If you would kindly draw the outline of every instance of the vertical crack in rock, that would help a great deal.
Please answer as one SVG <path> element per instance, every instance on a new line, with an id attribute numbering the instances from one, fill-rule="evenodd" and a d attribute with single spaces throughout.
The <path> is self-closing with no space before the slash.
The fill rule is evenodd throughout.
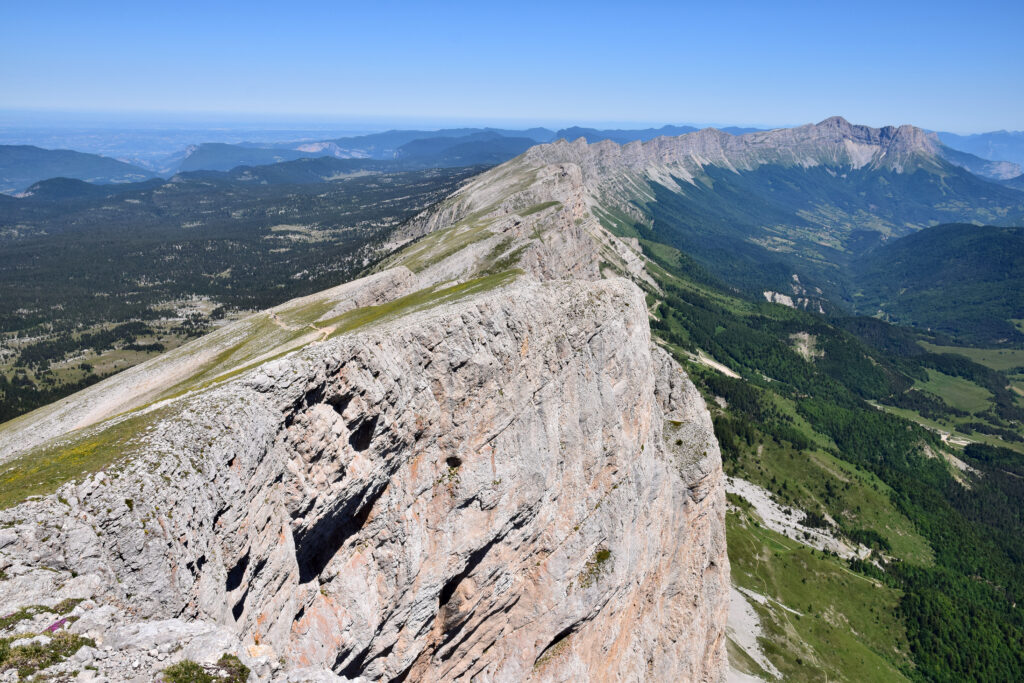
<path id="1" fill-rule="evenodd" d="M 363 528 L 375 504 L 388 489 L 388 480 L 383 480 L 361 495 L 339 501 L 333 509 L 328 511 L 318 521 L 295 538 L 295 555 L 299 570 L 299 584 L 305 584 L 318 577 L 330 561 L 344 545 L 347 540 Z"/>
<path id="2" fill-rule="evenodd" d="M 439 596 L 439 605 L 438 616 L 442 629 L 442 639 L 436 648 L 440 653 L 458 634 L 461 629 L 473 615 L 472 605 L 467 611 L 462 611 L 461 606 L 452 604 L 452 599 L 461 584 L 483 561 L 494 546 L 504 537 L 492 539 L 489 543 L 473 552 L 468 558 L 464 569 L 458 574 L 453 577 L 443 586 Z M 456 649 L 452 648 L 445 653 L 441 654 L 441 660 L 448 660 Z"/>
<path id="3" fill-rule="evenodd" d="M 357 422 L 354 427 L 349 426 L 351 433 L 349 439 L 349 443 L 355 451 L 360 452 L 367 450 L 369 447 L 377 425 L 379 417 L 375 416 L 369 418 L 364 418 Z"/>
<path id="4" fill-rule="evenodd" d="M 536 510 L 531 507 L 519 511 L 511 521 L 510 527 L 497 535 L 481 547 L 474 551 L 467 557 L 465 566 L 460 572 L 452 577 L 443 585 L 438 597 L 438 621 L 441 627 L 441 641 L 435 645 L 435 652 L 440 653 L 441 661 L 449 660 L 457 650 L 460 643 L 456 643 L 445 652 L 445 649 L 459 634 L 473 616 L 475 609 L 475 603 L 470 604 L 467 609 L 463 609 L 461 604 L 453 604 L 453 599 L 461 586 L 484 561 L 492 550 L 500 544 L 505 543 L 514 532 L 521 529 L 535 517 Z"/>
<path id="5" fill-rule="evenodd" d="M 365 648 L 354 661 L 339 674 L 345 678 L 357 679 L 365 668 L 369 662 L 367 660 L 371 652 L 371 648 Z M 386 660 L 394 649 L 394 644 L 390 644 L 374 656 L 370 661 L 377 660 Z M 334 668 L 340 665 L 340 661 L 337 661 Z"/>
<path id="6" fill-rule="evenodd" d="M 247 550 L 244 556 L 228 571 L 225 588 L 227 592 L 231 592 L 240 587 L 250 560 L 250 551 Z"/>
<path id="7" fill-rule="evenodd" d="M 548 644 L 540 653 L 534 661 L 535 668 L 547 658 L 558 652 L 559 647 L 580 629 L 581 623 L 577 622 L 565 628 L 554 636 Z"/>
<path id="8" fill-rule="evenodd" d="M 246 600 L 249 594 L 249 589 L 247 588 L 241 597 L 232 608 L 232 613 L 233 617 L 236 622 L 240 619 L 244 611 Z"/>

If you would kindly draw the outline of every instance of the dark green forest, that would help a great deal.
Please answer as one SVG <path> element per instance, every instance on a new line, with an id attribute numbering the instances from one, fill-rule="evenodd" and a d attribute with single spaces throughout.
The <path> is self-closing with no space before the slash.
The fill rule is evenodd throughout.
<path id="1" fill-rule="evenodd" d="M 1024 680 L 1024 616 L 1017 607 L 1024 598 L 1024 453 L 973 443 L 960 456 L 975 472 L 968 490 L 932 452 L 945 448 L 935 433 L 903 418 L 884 412 L 868 401 L 893 405 L 920 400 L 936 411 L 952 410 L 939 399 L 912 398 L 915 384 L 932 367 L 1002 391 L 992 400 L 993 417 L 1019 435 L 1024 412 L 1006 388 L 1006 376 L 958 355 L 928 353 L 911 341 L 917 334 L 874 320 L 853 318 L 830 320 L 818 315 L 737 297 L 688 257 L 666 261 L 663 250 L 647 248 L 647 255 L 659 263 L 661 293 L 651 290 L 650 297 L 661 300 L 652 329 L 684 363 L 688 352 L 703 350 L 741 374 L 742 380 L 702 371 L 690 373 L 708 397 L 721 396 L 729 407 L 714 419 L 727 474 L 733 473 L 757 446 L 767 441 L 785 446 L 796 458 L 824 437 L 833 445 L 828 453 L 874 475 L 891 489 L 891 503 L 913 523 L 935 553 L 932 565 L 888 557 L 877 564 L 852 560 L 849 567 L 903 591 L 899 608 L 912 653 L 913 667 L 904 667 L 904 674 L 922 681 Z M 835 506 L 809 511 L 812 523 L 826 512 L 838 521 L 845 537 L 887 551 L 889 543 L 877 530 L 863 527 L 836 498 L 829 482 L 819 496 Z M 793 349 L 793 333 L 812 334 L 823 356 L 809 360 Z M 768 485 L 780 500 L 801 504 L 793 483 L 772 476 Z M 796 406 L 796 416 L 779 410 L 777 396 Z"/>
<path id="2" fill-rule="evenodd" d="M 1000 344 L 1021 347 L 1024 343 L 1024 334 L 1011 321 L 1024 319 L 1024 228 L 950 224 L 929 228 L 894 241 L 881 248 L 869 252 L 853 262 L 854 305 L 869 315 L 881 310 L 891 321 L 924 327 L 947 335 L 961 344 L 980 345 Z"/>
<path id="3" fill-rule="evenodd" d="M 62 178 L 37 184 L 31 196 L 0 203 L 0 328 L 8 353 L 0 353 L 0 422 L 83 388 L 104 373 L 82 365 L 50 373 L 51 364 L 89 349 L 159 353 L 170 339 L 178 342 L 203 333 L 229 312 L 262 309 L 351 280 L 377 256 L 374 246 L 400 224 L 442 198 L 480 168 L 442 169 L 357 175 L 326 182 L 308 175 L 307 163 L 295 162 L 296 168 L 264 171 L 282 182 L 244 180 L 245 173 L 198 173 L 135 184 L 100 186 Z M 204 313 L 179 314 L 174 311 L 198 299 L 209 302 Z M 144 358 L 135 352 L 118 369 Z"/>

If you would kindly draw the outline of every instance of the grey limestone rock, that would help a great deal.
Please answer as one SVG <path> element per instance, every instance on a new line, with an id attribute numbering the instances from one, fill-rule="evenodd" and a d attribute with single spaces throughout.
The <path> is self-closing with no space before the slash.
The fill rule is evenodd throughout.
<path id="1" fill-rule="evenodd" d="M 157 671 L 181 656 L 207 663 L 230 651 L 268 678 L 281 657 L 292 667 L 331 671 L 346 678 L 447 680 L 472 677 L 493 680 L 591 678 L 716 679 L 721 675 L 728 578 L 723 525 L 724 501 L 717 447 L 702 400 L 676 364 L 651 343 L 643 296 L 624 279 L 593 282 L 526 283 L 411 315 L 362 333 L 312 345 L 184 401 L 174 415 L 154 422 L 118 466 L 62 488 L 61 497 L 77 500 L 77 512 L 52 497 L 24 504 L 0 517 L 31 516 L 46 523 L 16 527 L 18 539 L 0 553 L 29 568 L 44 558 L 54 564 L 0 584 L 0 594 L 14 580 L 39 594 L 80 593 L 105 605 L 85 611 L 72 630 L 92 636 L 107 657 L 96 661 L 101 673 L 112 678 L 137 670 Z M 173 646 L 176 657 L 160 660 L 149 652 Z"/>
<path id="2" fill-rule="evenodd" d="M 725 543 L 725 493 L 718 446 L 701 396 L 672 357 L 652 343 L 642 285 L 654 288 L 637 247 L 613 236 L 596 221 L 590 161 L 541 150 L 487 172 L 406 227 L 393 246 L 406 244 L 371 277 L 253 316 L 168 358 L 101 383 L 41 414 L 36 444 L 64 431 L 155 397 L 110 465 L 0 514 L 0 611 L 82 597 L 69 631 L 97 643 L 61 665 L 65 673 L 110 680 L 154 680 L 165 667 L 186 658 L 208 664 L 232 653 L 251 669 L 250 680 L 297 681 L 601 680 L 716 681 L 724 678 L 729 572 Z M 201 380 L 165 399 L 156 384 L 184 380 L 190 371 Z M 32 429 L 23 421 L 6 433 L 0 447 Z M 216 359 L 215 373 L 191 356 Z"/>

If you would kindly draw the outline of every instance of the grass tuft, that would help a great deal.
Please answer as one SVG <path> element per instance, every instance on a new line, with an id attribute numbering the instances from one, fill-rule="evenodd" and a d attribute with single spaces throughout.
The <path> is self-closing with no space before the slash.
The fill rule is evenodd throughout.
<path id="1" fill-rule="evenodd" d="M 171 666 L 161 672 L 161 678 L 166 683 L 245 683 L 251 671 L 234 655 L 224 653 L 214 666 L 204 666 L 194 661 L 186 659 Z"/>

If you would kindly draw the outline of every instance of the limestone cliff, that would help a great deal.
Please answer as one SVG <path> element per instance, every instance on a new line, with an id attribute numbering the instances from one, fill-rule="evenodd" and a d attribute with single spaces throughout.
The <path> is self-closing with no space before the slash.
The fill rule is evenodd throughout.
<path id="1" fill-rule="evenodd" d="M 598 194 L 620 200 L 645 196 L 642 180 L 650 179 L 675 188 L 681 182 L 693 182 L 710 166 L 734 171 L 751 171 L 766 165 L 809 167 L 825 167 L 838 170 L 867 168 L 906 172 L 919 168 L 940 169 L 946 149 L 935 135 L 909 125 L 875 128 L 852 124 L 840 117 L 833 117 L 816 124 L 757 132 L 736 136 L 711 128 L 675 137 L 663 137 L 620 145 L 608 140 L 589 145 L 583 138 L 573 141 L 562 140 L 533 147 L 525 153 L 525 162 L 532 165 L 570 163 L 579 168 L 585 184 Z"/>
<path id="2" fill-rule="evenodd" d="M 582 169 L 573 163 L 535 164 L 521 158 L 483 175 L 395 239 L 405 246 L 368 279 L 249 318 L 144 370 L 145 387 L 113 380 L 5 429 L 5 480 L 43 494 L 0 513 L 0 614 L 39 604 L 6 632 L 36 633 L 51 623 L 97 642 L 47 672 L 71 675 L 88 663 L 109 680 L 151 680 L 162 668 L 184 657 L 211 663 L 224 652 L 235 653 L 253 669 L 252 680 L 647 680 L 714 681 L 724 677 L 728 576 L 721 463 L 708 412 L 681 368 L 650 338 L 642 257 L 596 223 Z M 63 598 L 88 598 L 61 623 Z M 174 381 L 158 392 L 151 385 L 163 376 Z M 34 419 L 48 430 L 30 438 Z"/>

